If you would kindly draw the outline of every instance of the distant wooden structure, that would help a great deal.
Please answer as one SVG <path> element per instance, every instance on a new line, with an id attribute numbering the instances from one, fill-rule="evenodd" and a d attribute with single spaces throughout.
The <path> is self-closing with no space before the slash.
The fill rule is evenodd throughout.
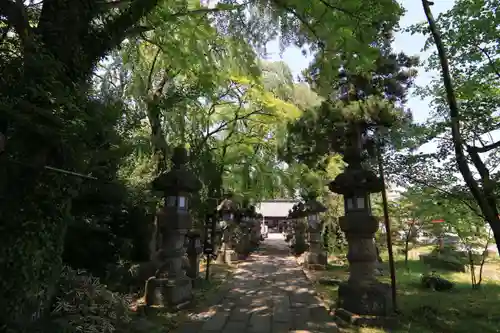
<path id="1" fill-rule="evenodd" d="M 299 202 L 299 200 L 289 199 L 272 199 L 260 202 L 255 205 L 256 209 L 256 212 L 262 214 L 264 222 L 268 225 L 269 228 L 277 228 L 280 222 L 284 221 L 288 215 L 289 211 L 293 206 Z"/>

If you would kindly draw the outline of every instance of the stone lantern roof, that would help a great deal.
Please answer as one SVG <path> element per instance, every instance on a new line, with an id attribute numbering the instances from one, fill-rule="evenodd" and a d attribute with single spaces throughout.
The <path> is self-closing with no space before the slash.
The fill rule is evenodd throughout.
<path id="1" fill-rule="evenodd" d="M 255 218 L 256 216 L 256 207 L 253 205 L 249 205 L 245 212 L 246 215 L 252 218 Z"/>
<path id="2" fill-rule="evenodd" d="M 313 198 L 314 199 L 309 199 L 305 204 L 305 211 L 308 213 L 314 213 L 312 214 L 318 213 L 322 213 L 326 211 L 327 209 L 322 203 Z"/>
<path id="3" fill-rule="evenodd" d="M 374 172 L 367 170 L 348 166 L 344 172 L 340 174 L 329 184 L 329 188 L 332 192 L 344 195 L 350 196 L 363 193 L 375 193 L 383 191 L 383 185 L 380 179 Z"/>
<path id="4" fill-rule="evenodd" d="M 188 154 L 186 149 L 182 147 L 175 147 L 173 153 L 171 160 L 173 165 L 171 170 L 158 176 L 152 183 L 153 189 L 164 192 L 165 195 L 183 193 L 192 193 L 198 191 L 202 185 L 201 183 L 191 170 L 187 169 Z"/>
<path id="5" fill-rule="evenodd" d="M 293 206 L 290 214 L 290 218 L 301 218 L 305 216 L 306 216 L 305 205 L 301 202 L 299 202 L 299 203 Z"/>

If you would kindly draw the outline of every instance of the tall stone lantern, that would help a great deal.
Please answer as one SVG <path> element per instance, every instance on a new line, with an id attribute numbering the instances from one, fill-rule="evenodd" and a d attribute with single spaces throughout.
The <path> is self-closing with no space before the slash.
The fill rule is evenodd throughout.
<path id="1" fill-rule="evenodd" d="M 154 277 L 149 278 L 146 284 L 146 306 L 177 306 L 192 299 L 192 286 L 191 281 L 182 267 L 183 258 L 186 254 L 185 237 L 192 224 L 191 217 L 188 210 L 189 201 L 187 197 L 201 188 L 201 183 L 187 168 L 186 164 L 188 159 L 187 150 L 181 147 L 176 147 L 173 152 L 172 161 L 173 166 L 170 171 L 162 174 L 153 181 L 153 189 L 164 192 L 164 206 L 158 213 L 158 225 L 161 236 L 160 248 L 161 256 L 161 263 Z"/>
<path id="2" fill-rule="evenodd" d="M 325 269 L 327 264 L 327 254 L 322 243 L 321 233 L 322 223 L 319 214 L 324 212 L 327 210 L 325 206 L 316 200 L 315 195 L 311 195 L 309 199 L 305 203 L 305 212 L 307 213 L 306 217 L 308 224 L 308 232 L 309 250 L 305 258 L 304 264 L 311 269 Z"/>
<path id="3" fill-rule="evenodd" d="M 377 219 L 371 215 L 370 193 L 375 193 L 383 190 L 383 185 L 380 179 L 371 171 L 364 169 L 361 163 L 364 144 L 362 139 L 360 127 L 354 125 L 351 131 L 349 141 L 350 145 L 344 150 L 344 160 L 349 166 L 329 184 L 329 188 L 332 192 L 344 195 L 344 204 L 345 216 L 339 218 L 340 229 L 345 233 L 348 244 L 348 252 L 347 256 L 350 272 L 348 281 L 340 284 L 338 291 L 338 308 L 353 314 L 362 315 L 382 316 L 387 315 L 392 311 L 391 290 L 389 285 L 378 281 L 375 276 L 375 270 L 377 262 L 377 256 L 374 237 L 379 225 Z"/>
<path id="4" fill-rule="evenodd" d="M 252 233 L 255 211 L 253 207 L 248 202 L 244 202 L 243 208 L 240 212 L 239 229 L 240 227 L 240 243 L 238 244 L 239 248 L 238 252 L 241 256 L 242 259 L 246 258 L 250 254 L 252 247 Z"/>
<path id="5" fill-rule="evenodd" d="M 304 253 L 307 249 L 307 226 L 304 220 L 306 215 L 304 203 L 300 202 L 292 207 L 293 229 L 293 238 L 291 246 L 292 248 L 292 252 L 296 255 L 300 255 Z"/>
<path id="6" fill-rule="evenodd" d="M 258 246 L 260 241 L 260 224 L 256 210 L 256 208 L 254 205 L 250 205 L 247 212 L 247 216 L 249 217 L 250 241 L 250 249 L 251 251 L 255 250 Z"/>
<path id="7" fill-rule="evenodd" d="M 286 218 L 286 223 L 284 233 L 285 240 L 288 244 L 292 239 L 293 235 L 293 225 L 294 221 L 293 216 L 293 211 L 294 210 L 290 209 Z"/>
<path id="8" fill-rule="evenodd" d="M 235 246 L 233 237 L 233 233 L 237 226 L 235 222 L 235 216 L 237 212 L 237 206 L 235 202 L 231 199 L 232 195 L 230 194 L 218 205 L 217 210 L 221 217 L 222 239 L 222 245 L 219 251 L 218 258 L 217 260 L 221 263 L 231 264 L 232 262 L 237 260 L 237 254 L 235 251 Z"/>

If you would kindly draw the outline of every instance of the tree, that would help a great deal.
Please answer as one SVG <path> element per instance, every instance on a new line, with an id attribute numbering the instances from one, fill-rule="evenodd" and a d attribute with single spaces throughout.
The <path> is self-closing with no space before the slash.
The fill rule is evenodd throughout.
<path id="1" fill-rule="evenodd" d="M 481 284 L 482 278 L 482 271 L 486 258 L 486 251 L 491 239 L 490 232 L 483 222 L 481 217 L 476 214 L 462 201 L 458 199 L 463 194 L 455 193 L 451 195 L 443 193 L 438 190 L 431 187 L 419 186 L 413 186 L 404 193 L 402 200 L 398 201 L 399 206 L 407 207 L 407 213 L 411 218 L 417 224 L 419 229 L 433 234 L 438 242 L 439 251 L 444 251 L 443 236 L 447 233 L 456 234 L 460 240 L 459 244 L 455 244 L 454 252 L 466 252 L 460 259 L 469 265 L 471 276 L 471 283 L 473 288 L 477 288 Z M 479 265 L 479 272 L 475 272 L 476 265 Z"/>
<path id="2" fill-rule="evenodd" d="M 418 59 L 401 54 L 397 55 L 392 53 L 389 46 L 391 38 L 387 38 L 379 49 L 379 56 L 376 62 L 377 67 L 374 71 L 349 73 L 341 67 L 333 84 L 334 90 L 328 93 L 328 99 L 322 102 L 320 106 L 307 111 L 297 122 L 290 124 L 287 145 L 282 148 L 282 157 L 286 160 L 297 160 L 312 166 L 330 152 L 344 153 L 346 146 L 350 141 L 349 137 L 354 127 L 359 125 L 363 134 L 369 134 L 381 126 L 388 127 L 392 125 L 405 123 L 410 115 L 401 106 L 405 103 L 408 88 L 412 85 L 416 72 L 414 68 L 418 63 Z M 315 85 L 320 87 L 321 83 L 317 78 L 311 78 L 316 81 Z M 310 128 L 316 129 L 311 133 Z"/>
<path id="3" fill-rule="evenodd" d="M 442 70 L 442 80 L 435 80 L 429 88 L 422 91 L 425 96 L 430 96 L 436 109 L 435 115 L 429 122 L 428 126 L 431 130 L 426 133 L 427 140 L 438 138 L 438 153 L 427 157 L 436 156 L 442 160 L 454 157 L 446 166 L 448 170 L 443 173 L 445 177 L 452 178 L 450 169 L 460 173 L 475 203 L 470 208 L 477 209 L 492 229 L 498 247 L 500 250 L 500 222 L 497 203 L 498 183 L 497 185 L 498 172 L 496 168 L 500 143 L 493 140 L 491 133 L 499 128 L 496 112 L 500 96 L 497 88 L 500 77 L 498 70 L 498 58 L 499 50 L 495 30 L 499 19 L 493 14 L 499 4 L 495 1 L 457 1 L 451 10 L 441 15 L 435 21 L 432 15 L 429 1 L 422 1 L 428 24 L 415 26 L 413 31 L 419 31 L 430 35 L 426 48 L 434 43 L 437 51 L 430 59 L 429 68 Z M 453 186 L 458 182 L 453 179 Z"/>

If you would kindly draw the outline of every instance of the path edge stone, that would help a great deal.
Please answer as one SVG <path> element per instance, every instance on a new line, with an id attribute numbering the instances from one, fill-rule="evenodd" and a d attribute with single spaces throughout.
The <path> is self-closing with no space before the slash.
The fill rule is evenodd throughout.
<path id="1" fill-rule="evenodd" d="M 313 294 L 320 304 L 322 306 L 325 308 L 329 316 L 333 318 L 335 318 L 334 314 L 331 307 L 327 304 L 323 297 L 318 293 L 315 287 L 316 283 L 316 282 L 312 277 L 312 275 L 309 270 L 299 263 L 300 262 L 296 259 L 298 265 L 300 265 L 302 273 L 303 273 L 306 279 L 313 287 Z"/>

